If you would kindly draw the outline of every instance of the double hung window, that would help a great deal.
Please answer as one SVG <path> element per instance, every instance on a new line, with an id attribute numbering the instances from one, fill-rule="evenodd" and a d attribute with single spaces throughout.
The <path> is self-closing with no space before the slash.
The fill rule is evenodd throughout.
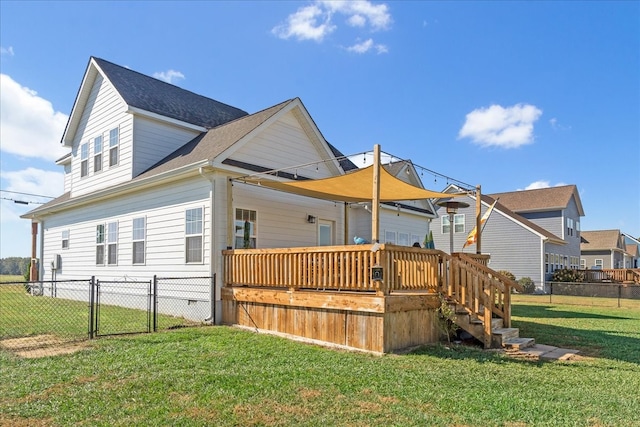
<path id="1" fill-rule="evenodd" d="M 193 209 L 188 209 L 185 214 L 185 257 L 186 263 L 203 263 L 203 208 L 195 208 Z"/>

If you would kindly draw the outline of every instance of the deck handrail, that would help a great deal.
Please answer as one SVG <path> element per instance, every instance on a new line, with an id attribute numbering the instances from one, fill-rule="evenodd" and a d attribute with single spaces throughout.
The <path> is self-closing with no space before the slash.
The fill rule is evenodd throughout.
<path id="1" fill-rule="evenodd" d="M 596 282 L 607 281 L 623 283 L 624 282 L 629 282 L 640 283 L 640 269 L 622 268 L 624 269 L 604 269 L 582 270 L 577 270 L 583 274 L 585 282 Z"/>
<path id="2" fill-rule="evenodd" d="M 486 257 L 475 257 L 457 252 L 452 256 L 439 250 L 430 250 L 386 244 L 364 245 L 283 248 L 277 249 L 240 249 L 223 251 L 223 283 L 225 287 L 236 286 L 287 288 L 293 291 L 304 289 L 331 291 L 369 291 L 384 295 L 400 291 L 419 291 L 442 295 L 461 307 L 471 315 L 483 320 L 485 333 L 485 345 L 491 345 L 491 320 L 494 315 L 502 318 L 505 327 L 511 327 L 511 305 L 510 296 L 513 289 L 524 291 L 518 283 L 486 266 Z M 371 272 L 373 267 L 382 267 L 383 280 L 373 280 Z"/>

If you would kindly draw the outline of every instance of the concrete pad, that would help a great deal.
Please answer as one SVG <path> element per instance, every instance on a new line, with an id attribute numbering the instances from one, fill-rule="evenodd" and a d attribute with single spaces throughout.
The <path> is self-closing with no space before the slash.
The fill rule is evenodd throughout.
<path id="1" fill-rule="evenodd" d="M 544 354 L 539 357 L 544 360 L 569 360 L 573 356 L 579 352 L 578 350 L 570 349 L 557 348 L 557 349 Z"/>

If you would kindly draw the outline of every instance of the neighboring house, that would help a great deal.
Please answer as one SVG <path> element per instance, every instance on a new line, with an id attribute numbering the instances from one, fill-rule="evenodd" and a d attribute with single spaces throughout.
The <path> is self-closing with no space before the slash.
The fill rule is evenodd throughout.
<path id="1" fill-rule="evenodd" d="M 341 175 L 357 167 L 325 139 L 299 98 L 291 99 L 253 114 L 196 94 L 93 56 L 86 70 L 61 142 L 71 152 L 55 162 L 65 168 L 64 195 L 23 215 L 39 226 L 39 277 L 45 280 L 85 279 L 92 276 L 107 280 L 149 279 L 152 275 L 187 276 L 217 275 L 217 286 L 221 283 L 221 250 L 228 248 L 261 248 L 351 244 L 355 235 L 371 238 L 371 218 L 365 204 L 346 204 L 294 195 L 231 180 L 279 169 L 278 177 L 292 180 L 315 179 Z M 381 211 L 381 233 L 397 243 L 410 245 L 430 231 L 428 219 L 436 217 L 430 200 L 387 205 Z M 413 183 L 420 182 L 411 164 L 386 166 L 391 172 Z"/>
<path id="2" fill-rule="evenodd" d="M 618 229 L 610 230 L 582 231 L 581 240 L 581 264 L 583 269 L 608 269 L 633 268 L 634 257 L 637 257 L 637 246 L 635 246 L 635 254 L 627 252 L 627 247 L 632 250 L 631 245 L 627 245 L 623 236 Z"/>
<path id="3" fill-rule="evenodd" d="M 626 252 L 630 255 L 629 262 L 624 264 L 629 266 L 625 268 L 640 268 L 640 238 L 635 238 L 625 233 L 622 233 L 625 242 L 626 248 Z"/>
<path id="4" fill-rule="evenodd" d="M 495 270 L 508 270 L 518 278 L 529 277 L 535 282 L 537 289 L 544 290 L 544 283 L 550 279 L 554 270 L 565 268 L 579 269 L 580 251 L 580 219 L 584 214 L 581 201 L 575 185 L 562 186 L 540 189 L 482 195 L 482 214 L 498 199 L 496 206 L 485 224 L 481 234 L 481 253 L 490 255 L 489 266 Z M 460 200 L 468 203 L 469 207 L 460 209 L 454 217 L 454 252 L 476 253 L 476 244 L 462 248 L 469 233 L 476 225 L 476 196 L 471 193 Z M 431 226 L 435 244 L 437 248 L 449 252 L 449 219 L 444 207 L 438 207 L 439 218 Z M 463 190 L 451 184 L 445 191 L 451 193 Z"/>

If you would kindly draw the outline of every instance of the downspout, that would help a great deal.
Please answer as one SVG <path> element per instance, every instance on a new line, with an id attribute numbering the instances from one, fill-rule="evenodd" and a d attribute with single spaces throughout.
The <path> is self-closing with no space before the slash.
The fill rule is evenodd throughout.
<path id="1" fill-rule="evenodd" d="M 210 174 L 206 174 L 204 167 L 199 167 L 199 174 L 211 184 L 209 200 L 210 204 L 209 208 L 210 210 L 210 229 L 209 240 L 210 252 L 209 273 L 210 277 L 214 277 L 218 264 L 217 247 L 216 240 L 217 234 L 215 230 L 216 219 L 215 204 L 214 200 L 215 196 L 215 177 Z M 211 311 L 210 316 L 203 320 L 206 322 L 212 321 L 215 325 L 215 306 L 216 302 L 215 300 L 217 283 L 214 282 L 213 287 L 213 292 L 211 296 Z"/>
<path id="2" fill-rule="evenodd" d="M 546 275 L 545 254 L 545 249 L 546 239 L 542 238 L 544 239 L 541 239 L 541 256 L 540 261 L 541 259 L 540 268 L 541 276 L 542 288 L 542 292 L 546 292 L 545 286 L 546 284 Z"/>

